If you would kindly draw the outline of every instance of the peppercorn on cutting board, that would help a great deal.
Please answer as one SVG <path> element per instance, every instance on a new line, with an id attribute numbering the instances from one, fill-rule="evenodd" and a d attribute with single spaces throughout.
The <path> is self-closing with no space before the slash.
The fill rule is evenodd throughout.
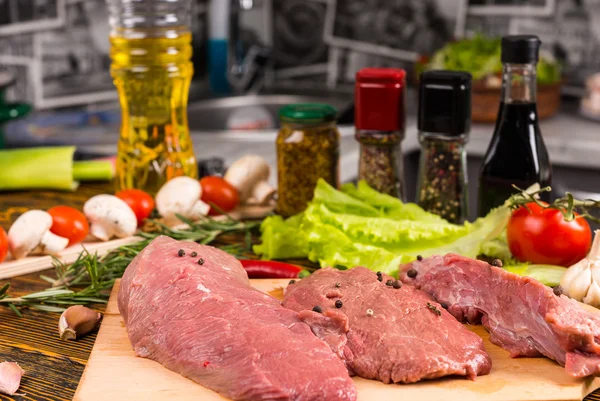
<path id="1" fill-rule="evenodd" d="M 468 327 L 484 339 L 485 347 L 493 361 L 492 372 L 473 381 L 462 378 L 448 378 L 405 385 L 387 385 L 376 381 L 354 378 L 358 391 L 358 401 L 416 400 L 425 401 L 441 400 L 452 401 L 488 400 L 492 401 L 581 400 L 589 393 L 600 387 L 600 378 L 575 379 L 567 375 L 562 367 L 545 358 L 525 358 L 511 359 L 506 351 L 490 343 L 487 333 L 480 325 Z M 119 401 L 199 400 L 206 401 L 226 400 L 220 395 L 168 370 L 154 361 L 136 357 L 128 340 L 126 329 L 117 308 L 117 296 L 119 285 L 118 281 L 113 289 L 96 342 L 74 398 L 75 401 L 98 401 L 102 400 Z M 288 284 L 288 280 L 251 280 L 253 286 L 280 299 L 283 294 L 281 289 Z"/>

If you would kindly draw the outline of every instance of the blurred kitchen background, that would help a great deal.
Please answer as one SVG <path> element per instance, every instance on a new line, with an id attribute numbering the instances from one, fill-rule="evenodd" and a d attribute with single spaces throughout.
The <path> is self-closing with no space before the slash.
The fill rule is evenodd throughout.
<path id="1" fill-rule="evenodd" d="M 407 69 L 409 84 L 414 87 L 420 63 L 451 41 L 476 35 L 537 34 L 542 40 L 545 57 L 562 64 L 562 79 L 557 86 L 561 107 L 540 125 L 555 168 L 555 191 L 572 190 L 579 198 L 600 194 L 600 180 L 596 180 L 600 162 L 600 110 L 582 107 L 582 101 L 600 90 L 600 84 L 592 77 L 600 71 L 600 0 L 212 0 L 221 4 L 235 2 L 234 12 L 224 17 L 207 1 L 197 0 L 193 6 L 192 21 L 195 75 L 190 93 L 189 121 L 198 160 L 215 164 L 220 160 L 225 164 L 248 152 L 262 153 L 269 160 L 273 160 L 278 110 L 284 104 L 308 101 L 327 102 L 339 108 L 342 136 L 342 180 L 352 180 L 356 175 L 358 147 L 353 137 L 353 84 L 355 73 L 365 66 L 392 66 Z M 0 92 L 5 87 L 5 101 L 32 105 L 32 113 L 4 124 L 5 147 L 71 144 L 78 145 L 77 158 L 115 155 L 120 120 L 117 95 L 109 73 L 108 17 L 105 0 L 0 0 Z M 211 19 L 223 18 L 226 38 L 239 56 L 234 62 L 235 71 L 218 70 L 218 65 L 209 64 L 208 43 L 216 33 L 209 29 Z M 408 122 L 404 148 L 406 156 L 406 176 L 409 200 L 413 200 L 418 154 L 413 91 L 408 94 Z M 474 123 L 468 148 L 470 177 L 474 180 L 493 131 L 492 123 Z"/>

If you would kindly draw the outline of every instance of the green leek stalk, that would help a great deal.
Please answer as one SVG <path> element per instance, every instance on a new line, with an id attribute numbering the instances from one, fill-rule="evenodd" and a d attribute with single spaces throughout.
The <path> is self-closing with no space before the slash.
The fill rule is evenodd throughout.
<path id="1" fill-rule="evenodd" d="M 47 147 L 6 150 L 0 150 L 0 191 L 12 190 L 35 189 L 75 190 L 80 181 L 110 181 L 114 175 L 113 164 L 109 161 L 73 161 L 75 147 Z"/>

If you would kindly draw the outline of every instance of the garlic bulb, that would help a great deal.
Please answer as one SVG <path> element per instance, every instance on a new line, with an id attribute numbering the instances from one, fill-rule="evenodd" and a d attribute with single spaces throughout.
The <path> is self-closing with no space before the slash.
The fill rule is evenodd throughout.
<path id="1" fill-rule="evenodd" d="M 589 305 L 600 307 L 600 230 L 596 230 L 594 240 L 590 251 L 587 257 L 568 268 L 561 280 L 560 284 L 565 295 Z"/>

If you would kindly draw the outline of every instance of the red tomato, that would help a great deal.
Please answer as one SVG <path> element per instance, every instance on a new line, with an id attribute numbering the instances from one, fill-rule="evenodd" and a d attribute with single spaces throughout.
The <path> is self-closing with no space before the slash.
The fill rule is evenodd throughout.
<path id="1" fill-rule="evenodd" d="M 136 189 L 126 189 L 128 190 L 123 190 L 117 193 L 116 196 L 124 201 L 134 212 L 138 222 L 138 226 L 142 225 L 145 219 L 149 217 L 154 209 L 155 203 L 153 197 L 142 190 Z"/>
<path id="2" fill-rule="evenodd" d="M 0 264 L 6 258 L 8 251 L 8 240 L 7 235 L 5 231 L 1 226 L 0 228 Z"/>
<path id="3" fill-rule="evenodd" d="M 77 209 L 67 206 L 55 206 L 48 210 L 48 212 L 52 217 L 53 222 L 50 231 L 59 236 L 69 239 L 69 245 L 71 245 L 83 241 L 87 236 L 89 232 L 89 224 L 84 214 Z"/>
<path id="4" fill-rule="evenodd" d="M 507 226 L 507 236 L 509 248 L 513 256 L 522 261 L 528 261 L 535 264 L 548 264 L 568 267 L 582 259 L 587 255 L 591 247 L 592 235 L 590 227 L 585 219 L 577 213 L 574 220 L 566 222 L 561 212 L 555 209 L 545 209 L 535 203 L 535 201 L 527 204 L 528 210 L 523 206 L 513 212 Z"/>
<path id="5" fill-rule="evenodd" d="M 202 193 L 201 200 L 209 204 L 213 204 L 225 212 L 228 212 L 236 208 L 239 204 L 239 194 L 236 188 L 222 178 L 217 176 L 209 176 L 201 179 L 200 182 L 202 189 Z M 211 208 L 209 215 L 216 215 L 220 214 L 218 211 Z"/>

